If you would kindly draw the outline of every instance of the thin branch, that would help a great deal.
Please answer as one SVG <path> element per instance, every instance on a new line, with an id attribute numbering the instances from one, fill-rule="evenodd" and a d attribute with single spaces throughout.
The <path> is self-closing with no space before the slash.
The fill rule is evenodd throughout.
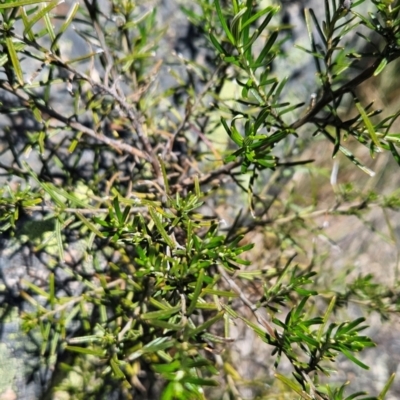
<path id="1" fill-rule="evenodd" d="M 160 172 L 156 157 L 153 152 L 153 148 L 150 144 L 140 121 L 140 117 L 135 109 L 133 104 L 129 104 L 124 97 L 117 93 L 115 87 L 111 88 L 99 82 L 97 82 L 89 76 L 72 67 L 60 57 L 34 42 L 15 33 L 12 35 L 20 41 L 44 53 L 47 60 L 46 61 L 54 65 L 56 65 L 68 71 L 79 78 L 89 83 L 92 87 L 96 87 L 105 93 L 113 97 L 125 112 L 127 117 L 131 123 L 140 140 L 147 155 L 146 159 L 151 163 L 156 177 L 160 177 Z M 120 144 L 120 148 L 126 147 L 124 151 L 126 151 L 128 145 Z M 68 120 L 68 124 L 73 127 L 73 122 Z M 83 133 L 89 134 L 89 133 L 82 130 Z M 103 140 L 107 144 L 112 145 L 111 142 L 107 143 Z"/>
<path id="2" fill-rule="evenodd" d="M 79 302 L 83 300 L 89 296 L 101 293 L 106 289 L 110 289 L 124 283 L 124 279 L 118 279 L 111 282 L 106 285 L 105 288 L 101 287 L 94 289 L 74 298 L 67 302 L 63 303 L 51 310 L 46 312 L 35 319 L 35 322 L 39 323 L 40 321 L 44 321 L 49 318 L 64 310 L 65 310 Z M 21 289 L 20 295 L 28 301 L 32 302 L 33 301 L 37 304 L 36 300 L 33 299 L 28 293 Z"/>
<path id="3" fill-rule="evenodd" d="M 313 117 L 317 115 L 321 110 L 331 102 L 347 93 L 353 92 L 359 85 L 368 79 L 372 77 L 384 58 L 385 57 L 381 56 L 376 59 L 372 65 L 367 68 L 357 76 L 353 79 L 338 89 L 334 91 L 324 91 L 321 98 L 317 101 L 315 105 L 302 117 L 293 123 L 290 127 L 295 130 L 296 130 L 307 123 L 312 122 Z M 400 53 L 397 57 L 400 57 Z"/>
<path id="4" fill-rule="evenodd" d="M 63 208 L 46 205 L 45 204 L 42 206 L 24 206 L 24 210 L 28 212 L 63 212 L 76 214 L 77 213 L 81 214 L 90 215 L 104 214 L 109 213 L 110 210 L 107 208 L 73 208 L 69 207 Z M 145 207 L 134 207 L 130 209 L 130 214 L 135 214 L 147 212 L 148 209 Z M 0 206 L 0 210 L 7 208 L 4 206 Z"/>
<path id="5" fill-rule="evenodd" d="M 231 277 L 227 273 L 221 266 L 218 266 L 218 270 L 221 275 L 228 284 L 231 289 L 238 295 L 240 299 L 250 310 L 254 316 L 261 327 L 265 328 L 270 336 L 276 339 L 276 335 L 274 330 L 267 320 L 263 317 L 261 315 L 258 311 L 258 307 L 254 304 L 246 297 L 241 289 Z"/>
<path id="6" fill-rule="evenodd" d="M 199 183 L 203 185 L 209 183 L 218 178 L 222 175 L 227 175 L 231 174 L 232 170 L 237 167 L 241 165 L 241 160 L 236 160 L 222 166 L 212 171 L 207 174 L 202 175 L 199 179 Z M 172 186 L 176 190 L 174 191 L 182 190 L 182 185 L 185 189 L 189 190 L 194 187 L 195 178 L 196 177 L 192 176 L 185 179 L 177 185 Z"/>
<path id="7" fill-rule="evenodd" d="M 35 100 L 35 106 L 41 111 L 47 114 L 51 117 L 61 122 L 72 129 L 87 135 L 113 148 L 120 153 L 124 152 L 148 161 L 150 161 L 149 157 L 142 151 L 130 145 L 108 137 L 101 133 L 97 132 L 90 128 L 76 121 L 74 121 L 60 114 L 54 110 L 48 107 L 41 102 Z M 32 98 L 26 93 L 21 90 L 15 89 L 7 82 L 1 80 L 0 87 L 1 88 L 13 94 L 22 101 L 22 103 L 25 107 L 29 108 Z"/>

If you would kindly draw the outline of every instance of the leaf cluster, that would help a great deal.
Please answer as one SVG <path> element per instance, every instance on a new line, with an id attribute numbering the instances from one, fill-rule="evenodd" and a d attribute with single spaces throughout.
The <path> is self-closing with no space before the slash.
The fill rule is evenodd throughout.
<path id="1" fill-rule="evenodd" d="M 340 152 L 368 175 L 374 173 L 343 144 L 348 137 L 368 149 L 372 157 L 386 150 L 399 165 L 399 133 L 393 131 L 400 111 L 380 119 L 381 112 L 357 97 L 356 89 L 369 78 L 386 73 L 386 65 L 399 58 L 399 1 L 373 0 L 374 14 L 357 11 L 364 1 L 324 0 L 325 16 L 321 21 L 311 8 L 304 13 L 311 46 L 301 48 L 314 62 L 318 80 L 312 100 L 293 101 L 289 94 L 292 76 L 282 77 L 274 68 L 276 62 L 287 55 L 288 27 L 279 23 L 280 5 L 261 6 L 252 0 L 197 0 L 195 8 L 181 7 L 197 31 L 207 56 L 205 63 L 161 50 L 167 45 L 157 12 L 130 1 L 112 0 L 106 13 L 96 1 L 72 4 L 67 15 L 57 15 L 58 1 L 24 0 L 0 4 L 2 18 L 0 72 L 1 112 L 9 124 L 0 137 L 9 161 L 1 162 L 0 167 L 9 182 L 0 189 L 0 226 L 2 251 L 11 242 L 25 248 L 41 262 L 42 280 L 25 276 L 14 287 L 2 286 L 4 298 L 13 299 L 2 308 L 2 320 L 17 303 L 23 333 L 36 344 L 36 356 L 46 371 L 43 399 L 62 391 L 72 398 L 146 398 L 177 399 L 240 398 L 246 383 L 239 364 L 230 360 L 237 325 L 254 332 L 267 355 L 260 371 L 263 389 L 253 396 L 267 399 L 277 381 L 283 383 L 292 396 L 304 399 L 356 399 L 365 393 L 345 394 L 345 384 L 337 387 L 328 383 L 335 362 L 342 355 L 363 369 L 368 368 L 358 354 L 375 343 L 361 333 L 366 327 L 364 317 L 341 320 L 340 312 L 351 301 L 362 301 L 367 310 L 378 311 L 384 317 L 398 311 L 398 286 L 387 290 L 375 282 L 372 275 L 361 276 L 328 296 L 319 288 L 318 251 L 314 245 L 309 263 L 294 262 L 293 249 L 307 254 L 310 237 L 321 231 L 312 221 L 322 215 L 365 217 L 370 209 L 399 210 L 398 192 L 384 197 L 371 191 L 354 192 L 351 185 L 340 187 L 334 206 L 325 210 L 302 204 L 290 190 L 271 190 L 275 182 L 288 182 L 294 171 L 306 168 L 313 160 L 296 157 L 318 135 L 332 143 L 332 157 Z M 251 236 L 258 233 L 275 243 L 264 246 L 266 254 L 275 250 L 280 254 L 270 265 L 265 254 L 260 266 Z M 371 45 L 373 52 L 353 51 L 346 40 L 355 32 Z M 68 35 L 82 42 L 84 51 L 74 57 L 65 45 Z M 279 373 L 283 357 L 291 363 L 291 375 Z M 394 380 L 392 376 L 377 398 L 382 400 Z M 366 28 L 381 39 L 370 39 L 360 28 Z M 350 118 L 343 108 L 347 100 L 354 112 Z M 233 90 L 225 97 L 226 86 Z M 323 312 L 315 305 L 323 302 Z"/>

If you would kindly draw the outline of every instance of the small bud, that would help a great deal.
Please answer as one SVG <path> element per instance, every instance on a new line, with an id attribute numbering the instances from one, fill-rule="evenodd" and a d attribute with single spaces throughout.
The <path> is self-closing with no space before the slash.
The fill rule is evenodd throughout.
<path id="1" fill-rule="evenodd" d="M 346 9 L 347 10 L 349 10 L 351 8 L 352 2 L 351 0 L 344 0 L 342 4 L 342 7 Z"/>

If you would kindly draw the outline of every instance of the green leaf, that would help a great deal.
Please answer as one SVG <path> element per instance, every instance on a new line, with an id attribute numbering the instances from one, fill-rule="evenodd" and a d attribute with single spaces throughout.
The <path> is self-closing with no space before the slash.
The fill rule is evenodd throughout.
<path id="1" fill-rule="evenodd" d="M 376 134 L 375 130 L 373 125 L 368 117 L 368 116 L 358 99 L 355 99 L 355 104 L 362 118 L 367 129 L 374 144 L 379 148 L 381 148 L 381 145 Z"/>
<path id="2" fill-rule="evenodd" d="M 155 319 L 147 319 L 146 322 L 146 324 L 153 326 L 159 327 L 165 329 L 175 331 L 177 331 L 182 329 L 182 325 L 180 324 L 174 324 L 163 320 Z"/>
<path id="3" fill-rule="evenodd" d="M 49 4 L 36 13 L 35 14 L 28 22 L 27 24 L 23 23 L 25 28 L 23 34 L 24 36 L 32 32 L 32 27 L 40 20 L 46 16 L 48 13 L 59 5 L 61 1 L 59 0 L 54 0 L 50 2 L 49 3 Z"/>
<path id="4" fill-rule="evenodd" d="M 319 342 L 312 337 L 297 331 L 296 330 L 295 335 L 299 338 L 305 343 L 306 343 L 315 348 L 318 348 L 320 344 Z"/>
<path id="5" fill-rule="evenodd" d="M 303 311 L 305 305 L 309 298 L 309 296 L 307 296 L 303 298 L 299 304 L 295 309 L 293 315 L 294 320 L 296 321 L 300 318 Z"/>
<path id="6" fill-rule="evenodd" d="M 55 230 L 57 245 L 58 253 L 60 261 L 63 261 L 64 259 L 64 251 L 63 247 L 61 230 L 62 226 L 61 222 L 59 218 L 56 218 L 55 225 Z"/>
<path id="7" fill-rule="evenodd" d="M 166 305 L 166 302 L 161 302 L 157 300 L 152 297 L 150 297 L 149 302 L 152 305 L 158 308 L 159 309 L 163 310 L 167 310 L 173 308 L 167 303 Z"/>
<path id="8" fill-rule="evenodd" d="M 4 3 L 0 4 L 0 9 L 16 8 L 18 7 L 30 5 L 43 3 L 44 2 L 49 2 L 46 0 L 19 0 L 17 1 L 11 1 L 7 3 Z"/>
<path id="9" fill-rule="evenodd" d="M 56 48 L 58 42 L 63 34 L 68 28 L 71 24 L 80 6 L 79 2 L 75 2 L 72 6 L 65 20 L 61 26 L 58 32 L 56 37 L 52 43 L 51 47 L 52 49 Z"/>
<path id="10" fill-rule="evenodd" d="M 357 392 L 345 398 L 345 400 L 353 400 L 360 396 L 366 395 L 368 393 L 366 392 Z M 368 398 L 364 398 L 359 400 L 378 400 L 374 397 L 370 397 Z M 343 392 L 342 392 L 338 395 L 342 395 L 343 397 Z"/>
<path id="11" fill-rule="evenodd" d="M 216 8 L 217 14 L 220 21 L 222 27 L 227 37 L 232 44 L 236 44 L 235 39 L 232 34 L 228 27 L 227 23 L 223 15 L 221 7 L 220 2 L 219 0 L 214 0 L 214 4 Z"/>
<path id="12" fill-rule="evenodd" d="M 241 27 L 241 30 L 243 30 L 248 26 L 254 22 L 262 16 L 267 13 L 274 10 L 276 7 L 270 6 L 267 7 L 261 10 L 256 13 L 251 17 L 244 22 Z"/>
<path id="13" fill-rule="evenodd" d="M 17 54 L 12 38 L 10 36 L 6 36 L 6 45 L 11 62 L 16 76 L 19 84 L 22 86 L 24 85 L 23 73 L 21 67 Z M 12 82 L 9 83 L 12 84 Z"/>
<path id="14" fill-rule="evenodd" d="M 350 360 L 360 367 L 366 370 L 369 370 L 369 367 L 365 364 L 363 363 L 355 357 L 346 349 L 342 346 L 339 345 L 339 351 L 344 355 Z"/>
<path id="15" fill-rule="evenodd" d="M 118 220 L 119 224 L 122 224 L 124 222 L 122 217 L 122 213 L 119 204 L 119 200 L 117 195 L 113 200 L 113 207 Z"/>
<path id="16" fill-rule="evenodd" d="M 175 342 L 176 341 L 174 341 L 167 337 L 159 337 L 148 343 L 141 349 L 142 354 L 143 353 L 150 353 L 164 350 L 169 348 L 173 346 Z"/>
<path id="17" fill-rule="evenodd" d="M 125 375 L 119 367 L 119 363 L 116 355 L 114 354 L 113 358 L 110 361 L 110 365 L 114 374 L 115 378 L 120 379 L 126 379 Z"/>
<path id="18" fill-rule="evenodd" d="M 384 69 L 388 63 L 388 59 L 387 58 L 383 58 L 379 65 L 376 69 L 374 73 L 374 76 L 376 76 L 380 74 Z"/>
<path id="19" fill-rule="evenodd" d="M 255 31 L 252 36 L 249 40 L 249 42 L 244 45 L 244 51 L 247 51 L 248 49 L 251 45 L 263 32 L 270 22 L 273 16 L 279 11 L 280 7 L 281 6 L 274 6 L 276 7 L 272 7 L 271 11 L 265 18 L 258 28 Z"/>
<path id="20" fill-rule="evenodd" d="M 49 278 L 49 301 L 51 305 L 52 308 L 54 308 L 55 302 L 56 304 L 55 289 L 55 278 L 54 273 L 50 273 Z"/>
<path id="21" fill-rule="evenodd" d="M 47 31 L 51 40 L 52 44 L 55 42 L 56 37 L 53 25 L 52 26 L 52 22 L 50 18 L 49 12 L 46 12 L 43 17 Z M 50 50 L 54 50 L 58 47 L 52 45 Z M 43 8 L 46 9 L 47 7 Z"/>
<path id="22" fill-rule="evenodd" d="M 264 47 L 260 53 L 258 57 L 255 62 L 255 64 L 261 64 L 265 59 L 269 53 L 278 36 L 279 32 L 278 31 L 274 31 L 270 36 Z"/>
<path id="23" fill-rule="evenodd" d="M 227 124 L 225 119 L 221 117 L 221 122 L 226 131 L 231 139 L 239 146 L 242 146 L 244 138 L 242 137 L 232 123 L 231 128 L 228 127 L 228 124 Z"/>
<path id="24" fill-rule="evenodd" d="M 230 24 L 230 30 L 235 39 L 235 43 L 239 43 L 241 35 L 241 30 L 240 28 L 243 15 L 247 12 L 247 8 L 245 7 L 244 7 L 235 15 Z"/>
<path id="25" fill-rule="evenodd" d="M 197 279 L 195 289 L 192 297 L 191 302 L 187 310 L 187 315 L 191 315 L 191 314 L 194 310 L 196 308 L 196 304 L 202 290 L 203 285 L 204 273 L 204 269 L 200 269 L 199 275 Z"/>
<path id="26" fill-rule="evenodd" d="M 21 283 L 37 294 L 37 295 L 42 296 L 47 299 L 51 298 L 50 297 L 50 294 L 46 292 L 46 291 L 34 284 L 24 279 L 22 279 Z"/>
<path id="27" fill-rule="evenodd" d="M 314 24 L 317 29 L 317 31 L 325 47 L 327 47 L 327 41 L 324 33 L 319 24 L 319 20 L 316 16 L 313 9 L 309 9 L 309 12 L 314 22 Z"/>
<path id="28" fill-rule="evenodd" d="M 156 211 L 151 207 L 149 207 L 149 212 L 156 226 L 158 231 L 161 235 L 167 244 L 172 250 L 176 247 L 174 242 L 169 236 L 165 230 L 161 221 Z"/>
<path id="29" fill-rule="evenodd" d="M 230 136 L 233 141 L 239 146 L 243 145 L 243 138 L 238 131 L 234 124 L 232 122 L 230 133 L 231 131 L 231 135 Z"/>
<path id="30" fill-rule="evenodd" d="M 101 349 L 81 348 L 83 347 L 73 346 L 65 346 L 65 350 L 74 352 L 82 354 L 95 356 L 100 357 L 104 357 L 105 353 L 105 350 Z"/>
<path id="31" fill-rule="evenodd" d="M 224 311 L 221 311 L 213 317 L 208 319 L 208 320 L 196 328 L 190 331 L 189 334 L 192 338 L 193 337 L 209 328 L 209 327 L 213 325 L 223 317 L 225 313 Z"/>
<path id="32" fill-rule="evenodd" d="M 235 293 L 231 291 L 225 291 L 214 289 L 206 288 L 201 292 L 204 294 L 208 294 L 215 295 L 223 297 L 238 297 L 238 294 Z"/>
<path id="33" fill-rule="evenodd" d="M 323 322 L 320 327 L 318 331 L 317 338 L 318 341 L 320 341 L 324 332 L 327 323 L 328 323 L 330 315 L 332 314 L 334 307 L 336 303 L 336 296 L 332 297 L 332 298 L 326 311 L 323 318 Z"/>
<path id="34" fill-rule="evenodd" d="M 88 335 L 86 336 L 76 337 L 70 338 L 68 339 L 68 343 L 89 343 L 100 342 L 102 338 L 98 335 Z"/>
<path id="35" fill-rule="evenodd" d="M 278 115 L 281 116 L 289 112 L 291 112 L 298 108 L 299 108 L 305 105 L 305 103 L 303 102 L 288 107 L 280 111 Z"/>
<path id="36" fill-rule="evenodd" d="M 141 314 L 140 317 L 142 320 L 159 319 L 164 318 L 168 318 L 172 315 L 177 313 L 177 312 L 181 311 L 181 306 L 179 305 L 168 309 L 150 312 Z"/>
<path id="37" fill-rule="evenodd" d="M 359 168 L 366 173 L 371 176 L 375 176 L 375 172 L 370 169 L 361 163 L 349 150 L 342 146 L 339 146 L 339 150 L 347 157 L 348 157 L 351 162 L 352 162 Z"/>
<path id="38" fill-rule="evenodd" d="M 159 373 L 172 372 L 173 372 L 179 369 L 181 365 L 180 360 L 174 360 L 173 362 L 166 364 L 153 364 L 152 367 L 153 370 Z"/>
<path id="39" fill-rule="evenodd" d="M 352 162 L 359 168 L 364 172 L 371 176 L 375 176 L 375 172 L 370 169 L 364 165 L 347 149 L 344 146 L 340 145 L 339 150 Z M 323 134 L 333 143 L 335 143 L 335 140 L 327 131 L 323 130 Z"/>
<path id="40" fill-rule="evenodd" d="M 24 35 L 26 35 L 27 36 L 29 40 L 33 41 L 35 40 L 35 36 L 31 29 L 30 27 L 29 29 L 29 20 L 26 11 L 24 7 L 22 7 L 21 10 L 21 14 L 24 27 Z"/>
<path id="41" fill-rule="evenodd" d="M 273 95 L 274 97 L 274 103 L 276 104 L 279 100 L 279 96 L 280 96 L 283 89 L 287 83 L 289 78 L 288 77 L 284 77 L 279 84 L 275 91 Z"/>
<path id="42" fill-rule="evenodd" d="M 377 400 L 384 400 L 385 397 L 387 393 L 394 381 L 395 377 L 395 373 L 393 373 L 390 377 L 389 379 L 382 390 L 379 394 L 377 398 Z"/>
<path id="43" fill-rule="evenodd" d="M 308 400 L 312 400 L 313 398 L 304 391 L 300 385 L 294 382 L 290 379 L 280 374 L 276 373 L 273 375 L 279 380 L 290 388 L 299 395 L 303 399 Z"/>
<path id="44" fill-rule="evenodd" d="M 393 157 L 400 167 L 400 155 L 397 150 L 395 146 L 392 142 L 388 142 L 389 148 L 393 156 Z"/>
<path id="45" fill-rule="evenodd" d="M 355 320 L 349 323 L 343 323 L 338 329 L 338 334 L 342 335 L 346 334 L 350 332 L 359 325 L 365 321 L 365 319 L 364 317 L 360 317 Z M 366 328 L 366 326 L 364 326 L 359 328 L 355 330 L 358 331 Z"/>
<path id="46" fill-rule="evenodd" d="M 105 238 L 104 234 L 95 227 L 95 225 L 90 222 L 84 215 L 79 212 L 76 212 L 75 214 L 89 230 L 101 238 Z M 101 225 L 108 227 L 108 225 L 104 224 Z M 100 220 L 98 219 L 98 221 L 102 221 Z"/>
<path id="47" fill-rule="evenodd" d="M 160 155 L 157 156 L 157 157 L 160 167 L 162 174 L 164 186 L 165 193 L 168 194 L 169 194 L 169 184 L 166 171 L 165 164 Z"/>

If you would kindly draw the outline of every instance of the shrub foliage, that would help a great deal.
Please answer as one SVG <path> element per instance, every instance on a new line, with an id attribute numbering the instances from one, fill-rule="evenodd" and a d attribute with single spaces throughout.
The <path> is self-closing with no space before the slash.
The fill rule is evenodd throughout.
<path id="1" fill-rule="evenodd" d="M 398 310 L 398 295 L 376 283 L 371 275 L 362 276 L 338 290 L 319 289 L 318 248 L 305 264 L 295 258 L 317 230 L 310 220 L 322 214 L 364 216 L 373 206 L 398 210 L 400 203 L 396 194 L 386 196 L 339 187 L 336 205 L 326 210 L 302 202 L 284 186 L 294 171 L 311 168 L 313 161 L 301 155 L 314 141 L 319 146 L 331 145 L 333 158 L 340 152 L 368 175 L 374 173 L 348 149 L 347 143 L 356 142 L 373 156 L 388 151 L 400 165 L 399 136 L 393 128 L 400 111 L 381 118 L 373 104 L 357 98 L 357 89 L 364 81 L 386 72 L 386 66 L 400 56 L 400 2 L 396 0 L 372 0 L 373 13 L 362 12 L 363 1 L 325 0 L 322 19 L 311 9 L 304 11 L 310 44 L 300 49 L 313 61 L 317 72 L 311 99 L 294 99 L 291 88 L 304 84 L 289 74 L 285 78 L 275 66 L 287 57 L 290 28 L 280 22 L 280 5 L 272 4 L 262 6 L 251 0 L 199 0 L 181 7 L 196 34 L 192 57 L 168 51 L 168 30 L 155 10 L 128 0 L 85 1 L 60 9 L 58 1 L 8 0 L 0 4 L 3 23 L 0 31 L 1 53 L 2 173 L 6 180 L 0 189 L 0 228 L 4 244 L 17 243 L 41 262 L 41 276 L 24 276 L 16 286 L 2 288 L 10 300 L 3 308 L 3 317 L 18 304 L 22 329 L 36 344 L 37 363 L 46 369 L 43 399 L 62 391 L 75 399 L 100 398 L 223 399 L 240 398 L 243 387 L 249 386 L 255 399 L 288 394 L 297 399 L 366 399 L 363 393 L 345 394 L 345 385 L 328 384 L 338 356 L 343 355 L 361 368 L 368 368 L 357 354 L 375 343 L 362 333 L 365 319 L 341 320 L 339 311 L 352 299 L 363 299 L 366 311 L 377 311 L 385 318 Z M 240 364 L 230 358 L 235 328 L 239 323 L 255 333 L 266 356 L 258 379 L 247 383 L 239 375 Z M 255 253 L 251 239 L 256 233 L 264 238 L 264 254 Z M 366 43 L 357 50 L 351 44 L 356 32 Z M 382 399 L 389 389 L 393 376 L 377 398 Z M 292 369 L 279 368 L 283 359 Z"/>

